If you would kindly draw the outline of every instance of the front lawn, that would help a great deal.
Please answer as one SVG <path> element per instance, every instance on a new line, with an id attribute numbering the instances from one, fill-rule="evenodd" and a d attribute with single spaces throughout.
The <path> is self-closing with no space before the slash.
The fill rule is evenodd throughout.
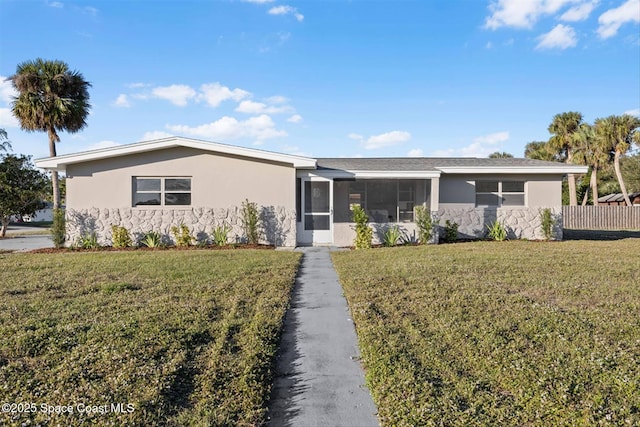
<path id="1" fill-rule="evenodd" d="M 237 251 L 189 251 L 34 254 L 0 254 L 0 404 L 16 403 L 0 412 L 0 424 L 83 425 L 90 423 L 101 425 L 251 425 L 263 421 L 272 381 L 272 363 L 277 350 L 280 328 L 288 303 L 300 256 L 296 253 L 255 250 Z M 72 414 L 56 414 L 68 410 Z"/>
<path id="2" fill-rule="evenodd" d="M 355 320 L 368 382 L 384 425 L 640 425 L 640 238 L 609 242 L 482 242 L 333 253 L 333 258 Z"/>

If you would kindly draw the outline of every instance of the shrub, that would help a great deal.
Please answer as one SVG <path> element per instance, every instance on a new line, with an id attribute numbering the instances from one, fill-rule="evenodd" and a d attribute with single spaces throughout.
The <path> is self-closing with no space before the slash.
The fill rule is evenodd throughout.
<path id="1" fill-rule="evenodd" d="M 552 212 L 550 208 L 540 209 L 540 215 L 541 227 L 545 240 L 551 240 L 554 236 L 553 231 L 555 224 L 555 220 L 553 216 Z"/>
<path id="2" fill-rule="evenodd" d="M 418 239 L 421 244 L 427 244 L 432 237 L 433 233 L 433 219 L 430 210 L 425 208 L 424 206 L 417 206 L 415 209 L 416 224 L 418 228 Z"/>
<path id="3" fill-rule="evenodd" d="M 372 245 L 373 231 L 368 224 L 369 218 L 364 209 L 358 205 L 354 205 L 352 213 L 352 219 L 355 224 L 356 222 L 356 230 L 355 249 L 362 249 L 371 248 Z"/>
<path id="4" fill-rule="evenodd" d="M 65 241 L 66 237 L 65 211 L 59 208 L 54 210 L 53 215 L 53 222 L 51 230 L 51 237 L 55 247 L 60 248 L 64 246 Z"/>
<path id="5" fill-rule="evenodd" d="M 401 238 L 402 237 L 402 233 L 398 225 L 394 225 L 388 228 L 385 232 L 383 236 L 383 246 L 388 247 L 396 246 Z"/>
<path id="6" fill-rule="evenodd" d="M 187 225 L 186 226 L 183 222 L 179 227 L 175 226 L 171 226 L 171 231 L 174 236 L 177 245 L 182 247 L 191 246 L 196 239 L 191 233 Z"/>
<path id="7" fill-rule="evenodd" d="M 448 243 L 452 243 L 456 241 L 457 239 L 458 233 L 458 229 L 459 225 L 455 222 L 451 222 L 450 220 L 446 220 L 444 232 L 444 241 Z"/>
<path id="8" fill-rule="evenodd" d="M 162 242 L 162 238 L 159 232 L 152 231 L 148 231 L 143 237 L 140 242 L 141 245 L 151 248 L 157 248 L 163 246 Z"/>
<path id="9" fill-rule="evenodd" d="M 487 234 L 489 238 L 495 241 L 502 241 L 506 240 L 507 236 L 507 232 L 504 226 L 496 219 L 492 224 L 486 224 L 487 230 Z"/>
<path id="10" fill-rule="evenodd" d="M 77 242 L 76 247 L 84 249 L 96 249 L 100 247 L 98 241 L 97 236 L 95 232 L 90 232 L 92 233 L 87 233 L 80 237 Z"/>
<path id="11" fill-rule="evenodd" d="M 226 224 L 221 225 L 223 226 L 217 225 L 212 231 L 213 241 L 215 245 L 219 246 L 223 246 L 227 245 L 228 241 L 228 234 L 232 229 Z"/>
<path id="12" fill-rule="evenodd" d="M 114 248 L 124 248 L 128 247 L 132 245 L 132 240 L 130 235 L 128 231 L 125 227 L 114 225 L 111 226 L 112 234 L 112 244 Z"/>
<path id="13" fill-rule="evenodd" d="M 250 244 L 258 244 L 259 240 L 259 230 L 260 222 L 257 203 L 253 202 L 249 202 L 247 198 L 242 204 L 242 224 L 247 242 Z"/>

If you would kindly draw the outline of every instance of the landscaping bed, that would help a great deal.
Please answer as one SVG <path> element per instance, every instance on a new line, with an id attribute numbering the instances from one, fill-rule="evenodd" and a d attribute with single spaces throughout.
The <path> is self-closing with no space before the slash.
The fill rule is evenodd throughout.
<path id="1" fill-rule="evenodd" d="M 379 418 L 384 425 L 634 425 L 640 424 L 640 273 L 640 238 L 611 242 L 478 242 L 450 245 L 393 248 L 333 253 L 333 258 L 355 321 L 368 383 L 379 411 Z"/>
<path id="2" fill-rule="evenodd" d="M 16 404 L 0 414 L 0 424 L 19 425 L 253 425 L 263 422 L 272 382 L 272 369 L 282 323 L 301 254 L 289 252 L 243 250 L 239 251 L 139 251 L 39 254 L 0 254 L 0 349 L 0 403 Z"/>

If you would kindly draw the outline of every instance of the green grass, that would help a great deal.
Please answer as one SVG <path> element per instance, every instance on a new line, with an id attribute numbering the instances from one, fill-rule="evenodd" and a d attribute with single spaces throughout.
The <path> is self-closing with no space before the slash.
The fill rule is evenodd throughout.
<path id="1" fill-rule="evenodd" d="M 0 254 L 0 403 L 36 403 L 38 411 L 28 414 L 0 413 L 0 424 L 63 425 L 254 425 L 264 420 L 272 379 L 272 369 L 283 317 L 287 308 L 300 254 L 260 250 L 237 251 L 184 251 L 40 254 Z M 78 404 L 101 406 L 113 403 L 132 404 L 133 412 L 113 413 L 108 405 L 106 413 L 83 414 L 78 412 Z M 73 414 L 46 414 L 40 408 L 41 404 L 73 406 Z"/>
<path id="2" fill-rule="evenodd" d="M 640 238 L 612 242 L 481 242 L 447 245 L 394 248 L 332 254 L 355 321 L 368 381 L 383 425 L 640 425 Z"/>

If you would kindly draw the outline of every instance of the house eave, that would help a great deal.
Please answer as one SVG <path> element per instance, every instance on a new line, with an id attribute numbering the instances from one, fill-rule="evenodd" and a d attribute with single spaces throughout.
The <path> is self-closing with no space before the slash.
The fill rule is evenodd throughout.
<path id="1" fill-rule="evenodd" d="M 435 168 L 446 174 L 583 174 L 588 172 L 588 166 L 568 165 L 561 165 L 557 167 L 555 166 L 505 166 L 499 167 L 493 166 L 489 167 L 475 166 L 463 167 L 459 166 L 451 167 L 437 167 Z"/>
<path id="2" fill-rule="evenodd" d="M 249 148 L 228 145 L 180 137 L 169 137 L 161 139 L 141 142 L 119 146 L 64 155 L 38 159 L 34 162 L 37 167 L 49 170 L 54 170 L 65 172 L 68 165 L 72 164 L 98 160 L 171 148 L 185 147 L 255 159 L 291 164 L 294 168 L 307 169 L 316 169 L 316 160 L 311 158 L 293 155 L 277 153 Z"/>
<path id="3" fill-rule="evenodd" d="M 339 169 L 305 171 L 297 176 L 303 175 L 306 176 L 315 176 L 333 179 L 416 179 L 424 179 L 439 178 L 441 174 L 440 171 L 401 171 L 349 170 L 337 170 Z"/>

